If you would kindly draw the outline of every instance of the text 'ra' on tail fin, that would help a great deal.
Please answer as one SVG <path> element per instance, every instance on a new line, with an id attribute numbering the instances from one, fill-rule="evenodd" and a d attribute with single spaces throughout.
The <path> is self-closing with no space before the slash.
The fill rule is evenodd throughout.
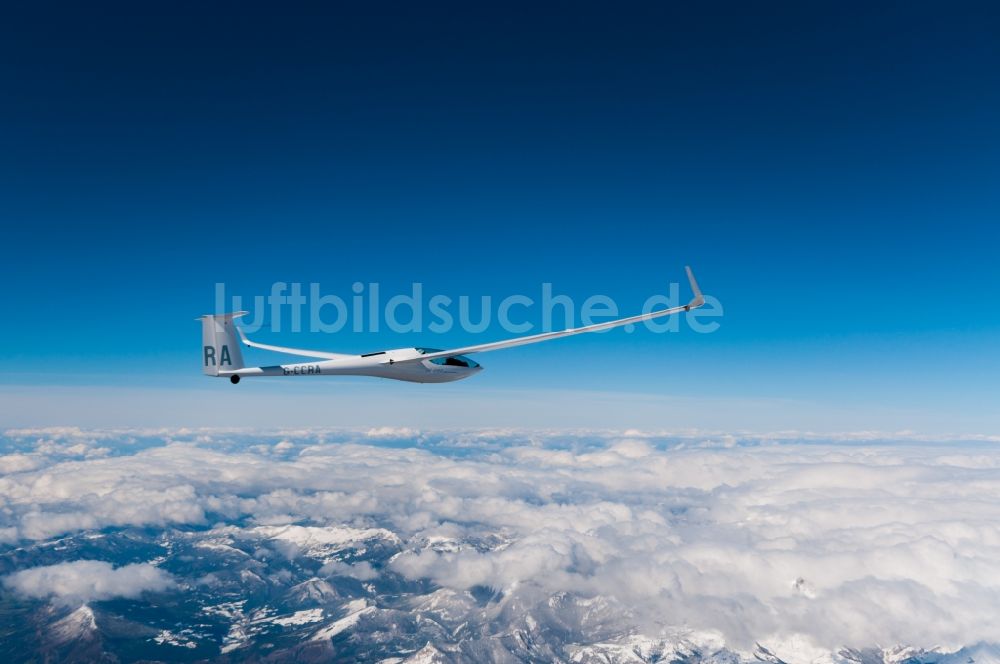
<path id="1" fill-rule="evenodd" d="M 206 315 L 199 318 L 202 323 L 202 353 L 203 373 L 212 376 L 217 376 L 221 373 L 243 368 L 244 365 L 234 319 L 249 313 L 241 310 L 241 312 L 213 315 Z"/>

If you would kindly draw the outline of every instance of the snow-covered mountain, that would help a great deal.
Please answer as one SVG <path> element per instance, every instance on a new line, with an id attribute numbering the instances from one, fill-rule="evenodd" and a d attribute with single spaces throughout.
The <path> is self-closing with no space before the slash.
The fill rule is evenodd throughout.
<path id="1" fill-rule="evenodd" d="M 71 607 L 39 601 L 14 616 L 6 646 L 7 661 L 29 661 L 37 656 L 50 661 L 377 661 L 415 664 L 484 661 L 545 661 L 581 664 L 701 663 L 720 664 L 936 664 L 1000 664 L 1000 650 L 985 644 L 950 653 L 897 647 L 818 651 L 788 642 L 740 648 L 729 647 L 718 633 L 691 630 L 662 623 L 657 631 L 638 631 L 628 610 L 609 597 L 560 594 L 543 597 L 520 588 L 457 590 L 404 579 L 386 564 L 408 547 L 440 550 L 441 541 L 406 542 L 386 529 L 317 528 L 296 526 L 240 528 L 233 526 L 199 531 L 129 531 L 62 538 L 57 545 L 63 550 L 79 550 L 124 562 L 145 556 L 176 577 L 184 593 L 147 593 L 135 599 L 114 599 Z M 501 539 L 449 543 L 448 550 L 502 549 L 508 544 Z M 36 544 L 19 550 L 19 555 L 44 560 L 52 545 Z M 363 563 L 379 572 L 371 578 L 354 579 L 348 571 Z"/>

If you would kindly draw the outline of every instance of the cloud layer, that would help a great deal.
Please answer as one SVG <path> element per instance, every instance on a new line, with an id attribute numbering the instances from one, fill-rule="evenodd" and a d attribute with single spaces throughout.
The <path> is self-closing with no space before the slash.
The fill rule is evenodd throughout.
<path id="1" fill-rule="evenodd" d="M 952 648 L 1000 639 L 1000 451 L 992 439 L 932 442 L 905 435 L 851 434 L 832 439 L 791 433 L 773 436 L 578 432 L 465 431 L 440 433 L 383 429 L 367 431 L 285 431 L 266 434 L 188 431 L 81 432 L 75 430 L 7 432 L 13 452 L 0 479 L 0 535 L 10 544 L 89 529 L 135 526 L 206 526 L 239 521 L 246 532 L 264 535 L 285 524 L 391 530 L 402 549 L 385 568 L 334 566 L 328 572 L 363 579 L 389 573 L 455 590 L 491 587 L 517 607 L 540 605 L 561 594 L 601 598 L 620 606 L 621 628 L 648 634 L 672 626 L 715 631 L 739 649 L 766 638 L 779 655 L 782 643 L 807 643 L 821 649 L 891 643 Z M 25 595 L 94 599 L 169 588 L 170 579 L 149 565 L 117 568 L 90 560 L 13 573 L 6 583 Z"/>
<path id="2" fill-rule="evenodd" d="M 174 586 L 174 581 L 170 575 L 155 566 L 145 563 L 131 564 L 116 568 L 106 562 L 90 560 L 79 560 L 52 565 L 33 567 L 16 572 L 4 578 L 4 584 L 24 596 L 45 599 L 50 598 L 58 603 L 77 604 L 120 597 L 135 598 L 147 591 L 164 591 Z"/>

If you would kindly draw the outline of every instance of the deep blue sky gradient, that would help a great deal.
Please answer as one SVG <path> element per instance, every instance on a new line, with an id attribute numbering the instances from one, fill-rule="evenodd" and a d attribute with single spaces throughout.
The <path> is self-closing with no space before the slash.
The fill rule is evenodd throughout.
<path id="1" fill-rule="evenodd" d="M 160 385 L 199 390 L 197 316 L 212 309 L 216 281 L 238 294 L 267 294 L 273 281 L 320 282 L 326 292 L 349 296 L 352 282 L 378 282 L 387 296 L 422 281 L 427 293 L 535 297 L 542 281 L 571 296 L 607 293 L 629 314 L 690 264 L 726 309 L 721 330 L 713 335 L 613 333 L 481 356 L 488 370 L 467 389 L 584 389 L 727 398 L 760 397 L 938 412 L 957 421 L 996 405 L 1000 214 L 1000 13 L 992 3 L 830 3 L 575 3 L 366 5 L 180 4 L 62 5 L 8 8 L 0 25 L 0 218 L 4 242 L 5 315 L 0 337 L 7 385 Z M 264 341 L 358 351 L 411 344 L 444 347 L 505 336 L 496 329 L 476 337 L 456 331 L 448 336 L 259 334 Z"/>

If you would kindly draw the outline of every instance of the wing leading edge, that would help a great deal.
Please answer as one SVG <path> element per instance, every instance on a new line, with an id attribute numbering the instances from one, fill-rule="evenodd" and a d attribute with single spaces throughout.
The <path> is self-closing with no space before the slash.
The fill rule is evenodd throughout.
<path id="1" fill-rule="evenodd" d="M 690 266 L 685 268 L 694 297 L 686 305 L 651 312 L 634 316 L 587 326 L 533 335 L 426 354 L 416 358 L 404 360 L 395 360 L 391 363 L 423 362 L 422 361 L 497 350 L 541 342 L 573 335 L 600 331 L 654 319 L 692 310 L 703 305 L 705 301 Z"/>
<path id="2" fill-rule="evenodd" d="M 344 359 L 358 356 L 355 355 L 331 353 L 320 351 L 277 346 L 258 343 L 249 340 L 241 328 L 236 328 L 242 341 L 246 346 L 260 349 L 313 358 L 333 360 Z"/>

